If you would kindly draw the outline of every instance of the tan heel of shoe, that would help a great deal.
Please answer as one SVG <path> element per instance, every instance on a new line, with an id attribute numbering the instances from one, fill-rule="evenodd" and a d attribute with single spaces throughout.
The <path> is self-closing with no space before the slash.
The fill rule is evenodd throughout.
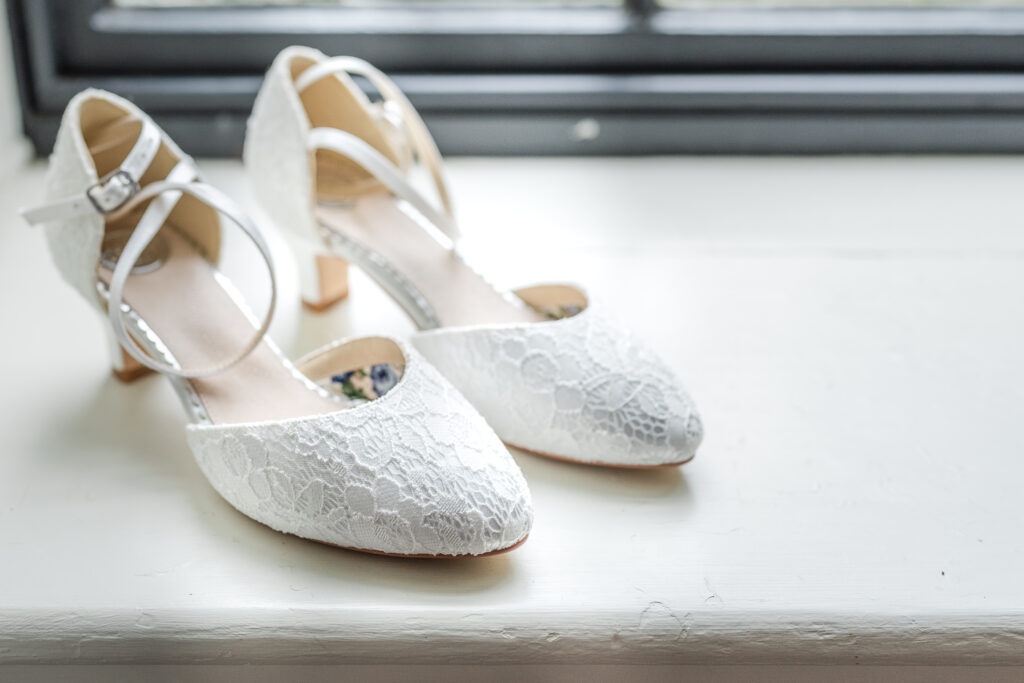
<path id="1" fill-rule="evenodd" d="M 112 372 L 115 378 L 125 383 L 129 383 L 149 374 L 155 372 L 142 364 L 125 350 L 110 331 L 104 318 L 104 328 L 107 332 L 108 349 Z"/>
<path id="2" fill-rule="evenodd" d="M 303 286 L 302 297 L 303 305 L 308 309 L 319 313 L 327 310 L 347 297 L 349 292 L 348 275 L 348 262 L 339 257 L 332 255 L 316 254 L 310 269 L 315 275 L 316 282 L 307 287 Z"/>
<path id="3" fill-rule="evenodd" d="M 118 363 L 113 364 L 112 371 L 115 378 L 125 383 L 129 383 L 149 374 L 154 371 L 140 363 L 130 355 L 123 349 L 119 349 L 120 358 Z"/>
<path id="4" fill-rule="evenodd" d="M 347 297 L 349 292 L 348 275 L 348 262 L 340 256 L 327 252 L 326 246 L 300 238 L 288 239 L 295 256 L 298 267 L 300 294 L 304 307 L 317 313 L 324 312 Z"/>

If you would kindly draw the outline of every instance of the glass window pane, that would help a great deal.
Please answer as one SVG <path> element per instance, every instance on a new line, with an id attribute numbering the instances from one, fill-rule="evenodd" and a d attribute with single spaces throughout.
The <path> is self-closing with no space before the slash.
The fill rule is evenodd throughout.
<path id="1" fill-rule="evenodd" d="M 926 8 L 965 8 L 969 9 L 1011 7 L 1024 7 L 1024 0 L 657 0 L 661 6 L 669 8 L 701 9 L 754 8 L 831 8 L 852 9 L 875 8 L 903 9 Z"/>
<path id="2" fill-rule="evenodd" d="M 496 7 L 541 5 L 568 6 L 600 6 L 621 5 L 623 0 L 501 0 L 497 2 L 493 0 L 111 0 L 112 6 L 124 8 L 145 8 L 200 7 L 219 8 L 237 6 L 268 6 L 291 7 L 313 6 L 317 7 L 330 6 L 405 6 L 449 4 L 459 6 L 492 6 Z"/>

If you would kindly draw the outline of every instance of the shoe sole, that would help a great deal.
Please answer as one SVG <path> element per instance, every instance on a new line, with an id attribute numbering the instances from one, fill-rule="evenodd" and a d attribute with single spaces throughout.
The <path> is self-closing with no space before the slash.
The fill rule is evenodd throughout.
<path id="1" fill-rule="evenodd" d="M 301 302 L 303 307 L 315 313 L 321 313 L 325 312 L 337 304 L 347 299 L 348 297 L 348 291 L 346 293 L 338 297 L 315 303 L 302 298 Z"/>
<path id="2" fill-rule="evenodd" d="M 506 553 L 516 549 L 525 543 L 529 536 L 528 534 L 512 545 L 480 554 L 412 554 L 392 553 L 371 549 L 343 546 L 315 539 L 308 539 L 321 544 L 340 549 L 381 556 L 411 559 L 456 559 L 489 557 Z"/>
<path id="3" fill-rule="evenodd" d="M 586 461 L 552 454 L 532 449 L 527 448 L 508 442 L 504 442 L 506 446 L 518 449 L 534 455 L 564 462 L 591 466 L 613 468 L 617 469 L 646 470 L 662 469 L 676 467 L 683 465 L 692 461 L 696 456 L 694 455 L 687 459 L 682 461 L 652 465 L 641 465 L 610 463 L 594 461 Z"/>

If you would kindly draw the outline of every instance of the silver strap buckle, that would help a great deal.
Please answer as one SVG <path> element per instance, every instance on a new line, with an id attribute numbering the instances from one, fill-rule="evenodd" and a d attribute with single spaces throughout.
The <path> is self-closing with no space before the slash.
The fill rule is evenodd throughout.
<path id="1" fill-rule="evenodd" d="M 110 214 L 124 206 L 140 189 L 139 183 L 126 171 L 120 168 L 108 174 L 87 188 L 85 195 L 97 212 L 102 215 Z"/>

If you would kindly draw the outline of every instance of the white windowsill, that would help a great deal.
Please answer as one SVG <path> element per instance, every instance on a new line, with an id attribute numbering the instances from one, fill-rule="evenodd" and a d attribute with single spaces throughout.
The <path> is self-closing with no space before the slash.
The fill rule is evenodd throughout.
<path id="1" fill-rule="evenodd" d="M 5 336 L 0 346 L 0 549 L 0 664 L 44 663 L 595 664 L 1024 665 L 1024 547 L 1020 488 L 1024 477 L 1024 262 L 1023 162 L 1018 158 L 853 158 L 787 159 L 451 160 L 450 171 L 469 256 L 500 285 L 557 280 L 581 282 L 656 345 L 692 391 L 705 420 L 707 438 L 695 461 L 679 470 L 636 472 L 576 466 L 515 452 L 535 496 L 536 525 L 526 545 L 511 554 L 475 561 L 407 561 L 342 551 L 273 532 L 237 513 L 208 486 L 185 445 L 180 407 L 166 382 L 153 376 L 126 387 L 110 378 L 100 326 L 51 265 L 41 232 L 23 227 L 13 210 L 40 197 L 43 168 L 38 162 L 0 185 L 0 285 Z M 294 355 L 339 336 L 407 332 L 411 324 L 365 276 L 355 275 L 349 302 L 319 318 L 297 307 L 294 268 L 276 239 L 283 293 L 273 337 Z M 237 162 L 202 162 L 214 184 L 245 198 L 245 186 Z"/>

